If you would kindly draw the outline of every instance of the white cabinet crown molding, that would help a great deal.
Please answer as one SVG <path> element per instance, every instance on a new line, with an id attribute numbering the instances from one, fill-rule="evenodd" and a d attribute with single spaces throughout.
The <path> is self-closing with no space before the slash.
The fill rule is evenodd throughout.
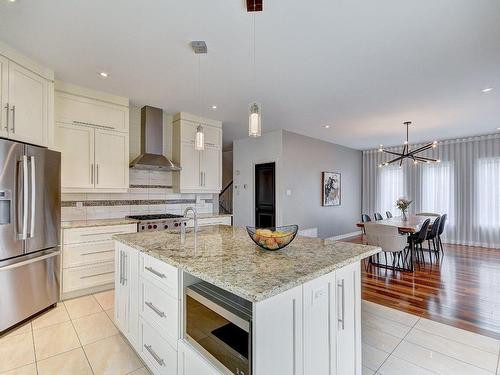
<path id="1" fill-rule="evenodd" d="M 98 100 L 106 102 L 113 104 L 129 107 L 129 98 L 118 96 L 116 95 L 95 90 L 77 85 L 65 82 L 59 81 L 55 81 L 55 90 L 59 92 L 63 92 L 84 97 L 91 99 Z"/>
<path id="2" fill-rule="evenodd" d="M 30 58 L 20 53 L 13 48 L 7 44 L 0 40 L 0 54 L 9 59 L 15 62 L 36 74 L 50 81 L 54 81 L 54 71 L 41 65 Z"/>
<path id="3" fill-rule="evenodd" d="M 222 128 L 222 122 L 217 120 L 210 119 L 195 115 L 184 112 L 179 112 L 173 116 L 173 121 L 174 123 L 178 121 L 187 121 L 198 124 L 202 123 L 201 124 Z"/>

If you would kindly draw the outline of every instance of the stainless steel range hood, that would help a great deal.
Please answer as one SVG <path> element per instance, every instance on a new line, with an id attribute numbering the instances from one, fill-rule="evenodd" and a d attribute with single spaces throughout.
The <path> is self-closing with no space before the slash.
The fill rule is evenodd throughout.
<path id="1" fill-rule="evenodd" d="M 162 109 L 149 106 L 144 106 L 141 110 L 141 154 L 130 163 L 130 168 L 136 169 L 151 170 L 176 171 L 180 171 L 181 167 L 175 164 L 162 154 L 163 148 L 163 113 Z"/>

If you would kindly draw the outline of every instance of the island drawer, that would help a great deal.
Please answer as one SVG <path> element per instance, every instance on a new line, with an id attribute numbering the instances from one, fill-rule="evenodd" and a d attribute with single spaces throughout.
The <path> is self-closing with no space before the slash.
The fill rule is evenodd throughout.
<path id="1" fill-rule="evenodd" d="M 140 281 L 140 304 L 139 302 L 140 313 L 143 319 L 154 325 L 158 326 L 159 333 L 173 345 L 175 345 L 179 337 L 179 300 L 175 299 L 162 291 L 159 287 L 146 280 L 141 278 Z"/>
<path id="2" fill-rule="evenodd" d="M 173 347 L 156 332 L 154 328 L 141 318 L 139 322 L 140 348 L 139 348 L 142 359 L 145 361 L 151 371 L 156 375 L 168 375 L 177 374 L 177 350 Z"/>
<path id="3" fill-rule="evenodd" d="M 64 229 L 63 236 L 63 244 L 81 243 L 90 242 L 111 240 L 113 235 L 125 233 L 133 233 L 137 231 L 137 224 L 127 224 L 123 225 L 102 226 L 94 227 L 77 228 L 69 229 Z"/>
<path id="4" fill-rule="evenodd" d="M 109 241 L 82 243 L 78 244 L 68 244 L 63 247 L 63 268 L 67 268 L 105 262 L 114 260 L 114 241 L 108 240 Z"/>
<path id="5" fill-rule="evenodd" d="M 163 291 L 175 299 L 179 299 L 179 273 L 178 269 L 168 264 L 146 254 L 142 253 L 140 261 L 140 276 L 145 279 L 152 282 L 158 286 L 160 286 Z"/>

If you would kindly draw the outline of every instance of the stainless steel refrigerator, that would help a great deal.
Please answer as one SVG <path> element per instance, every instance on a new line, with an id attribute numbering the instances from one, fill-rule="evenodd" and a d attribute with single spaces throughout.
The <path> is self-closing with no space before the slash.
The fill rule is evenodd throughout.
<path id="1" fill-rule="evenodd" d="M 39 147 L 3 139 L 0 139 L 0 333 L 40 311 L 56 303 L 59 297 L 60 251 L 59 247 L 60 215 L 60 153 Z"/>

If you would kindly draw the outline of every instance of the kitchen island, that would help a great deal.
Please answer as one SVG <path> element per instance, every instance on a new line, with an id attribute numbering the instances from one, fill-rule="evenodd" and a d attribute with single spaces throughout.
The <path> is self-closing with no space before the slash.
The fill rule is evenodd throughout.
<path id="1" fill-rule="evenodd" d="M 227 226 L 216 226 L 201 229 L 196 235 L 191 231 L 187 232 L 186 241 L 182 244 L 179 232 L 167 231 L 115 235 L 116 247 L 116 296 L 115 317 L 119 328 L 154 373 L 170 375 L 238 374 L 271 375 L 361 374 L 360 298 L 360 260 L 381 251 L 376 247 L 311 238 L 297 237 L 287 248 L 274 252 L 264 251 L 255 245 L 244 229 Z M 217 329 L 204 334 L 190 327 L 193 314 L 197 314 L 206 307 L 194 305 L 197 287 L 205 285 L 242 305 L 246 313 L 248 324 L 243 319 L 235 320 L 248 336 L 248 349 L 238 352 L 230 348 L 229 340 L 217 336 Z M 210 312 L 216 321 L 221 316 L 229 319 L 221 308 L 208 300 L 206 306 L 215 306 Z M 219 341 L 220 348 L 209 348 Z M 205 345 L 203 341 L 211 340 L 211 345 Z M 234 361 L 226 359 L 234 353 Z"/>

